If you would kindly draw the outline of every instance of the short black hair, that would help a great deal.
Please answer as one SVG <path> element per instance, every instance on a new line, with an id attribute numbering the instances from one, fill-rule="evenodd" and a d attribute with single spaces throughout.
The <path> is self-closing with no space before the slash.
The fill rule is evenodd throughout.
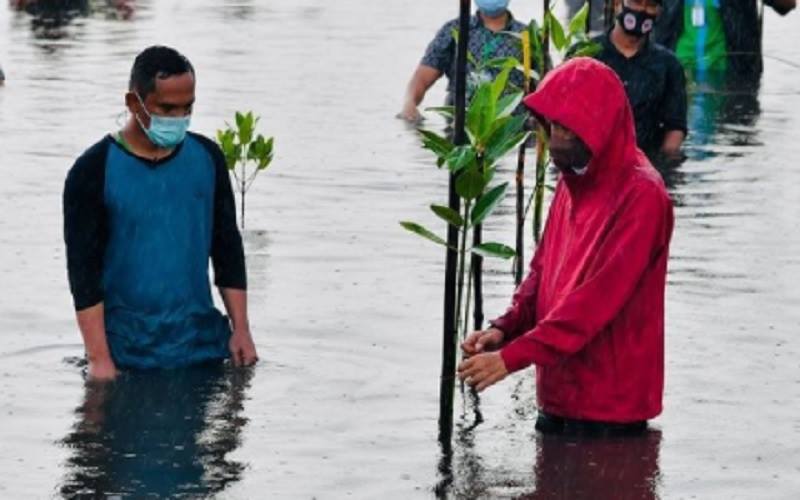
<path id="1" fill-rule="evenodd" d="M 135 59 L 130 75 L 129 90 L 137 92 L 143 100 L 156 89 L 156 79 L 164 79 L 189 72 L 194 76 L 195 72 L 193 67 L 189 60 L 175 49 L 164 46 L 151 46 L 140 53 Z"/>

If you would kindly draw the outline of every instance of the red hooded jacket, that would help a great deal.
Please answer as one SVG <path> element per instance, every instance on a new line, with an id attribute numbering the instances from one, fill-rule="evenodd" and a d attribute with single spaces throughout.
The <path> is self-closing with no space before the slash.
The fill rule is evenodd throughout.
<path id="1" fill-rule="evenodd" d="M 594 154 L 585 175 L 560 175 L 542 239 L 531 262 L 529 275 L 517 290 L 506 314 L 491 323 L 506 333 L 506 344 L 500 353 L 510 373 L 536 363 L 538 403 L 542 411 L 567 418 L 623 423 L 650 419 L 661 413 L 664 376 L 664 297 L 669 244 L 673 227 L 672 205 L 660 176 L 637 146 L 632 114 L 622 83 L 612 70 L 593 59 L 577 58 L 552 71 L 523 103 L 537 115 L 576 132 Z"/>

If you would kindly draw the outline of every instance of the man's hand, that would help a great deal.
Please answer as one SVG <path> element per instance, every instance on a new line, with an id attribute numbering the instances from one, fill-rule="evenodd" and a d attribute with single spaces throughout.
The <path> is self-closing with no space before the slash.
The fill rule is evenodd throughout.
<path id="1" fill-rule="evenodd" d="M 502 380 L 509 374 L 500 353 L 490 353 L 478 354 L 471 357 L 462 362 L 458 367 L 458 375 L 461 380 L 476 388 L 479 392 Z"/>
<path id="2" fill-rule="evenodd" d="M 471 356 L 482 353 L 486 350 L 491 351 L 500 347 L 504 339 L 504 334 L 500 329 L 492 327 L 486 330 L 474 332 L 468 336 L 461 346 L 463 353 L 467 356 Z"/>
<path id="3" fill-rule="evenodd" d="M 102 382 L 113 381 L 116 377 L 118 372 L 113 361 L 110 357 L 89 361 L 88 376 L 91 381 Z"/>
<path id="4" fill-rule="evenodd" d="M 229 347 L 233 363 L 235 367 L 250 366 L 257 362 L 258 358 L 252 336 L 249 330 L 235 330 L 229 342 Z"/>
<path id="5" fill-rule="evenodd" d="M 409 101 L 404 106 L 400 113 L 397 114 L 396 117 L 404 120 L 410 124 L 417 125 L 421 123 L 423 119 L 417 107 L 413 102 Z"/>

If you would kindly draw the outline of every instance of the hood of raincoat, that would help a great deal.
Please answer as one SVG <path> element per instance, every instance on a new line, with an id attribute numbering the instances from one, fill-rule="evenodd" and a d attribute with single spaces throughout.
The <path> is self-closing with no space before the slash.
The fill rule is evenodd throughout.
<path id="1" fill-rule="evenodd" d="M 593 59 L 581 57 L 573 59 L 552 71 L 543 79 L 536 91 L 525 98 L 524 103 L 537 117 L 563 126 L 574 132 L 591 150 L 593 157 L 584 176 L 563 176 L 571 192 L 578 194 L 584 189 L 601 184 L 611 184 L 626 170 L 641 164 L 643 153 L 637 149 L 633 114 L 623 84 L 614 71 L 602 63 Z"/>

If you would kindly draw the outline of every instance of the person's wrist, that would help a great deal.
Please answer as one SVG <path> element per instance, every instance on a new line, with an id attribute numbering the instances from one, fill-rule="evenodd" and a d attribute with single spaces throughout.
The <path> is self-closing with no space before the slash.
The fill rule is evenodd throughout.
<path id="1" fill-rule="evenodd" d="M 249 325 L 245 325 L 245 326 L 238 327 L 234 327 L 233 330 L 233 335 L 245 335 L 249 336 L 250 334 L 250 330 Z"/>
<path id="2" fill-rule="evenodd" d="M 492 325 L 490 327 L 490 331 L 497 332 L 501 338 L 501 340 L 504 340 L 506 335 L 504 331 L 500 328 L 496 326 Z"/>
<path id="3" fill-rule="evenodd" d="M 89 362 L 95 364 L 104 364 L 113 363 L 110 353 L 106 350 L 99 350 L 101 351 L 87 352 L 86 356 Z"/>

